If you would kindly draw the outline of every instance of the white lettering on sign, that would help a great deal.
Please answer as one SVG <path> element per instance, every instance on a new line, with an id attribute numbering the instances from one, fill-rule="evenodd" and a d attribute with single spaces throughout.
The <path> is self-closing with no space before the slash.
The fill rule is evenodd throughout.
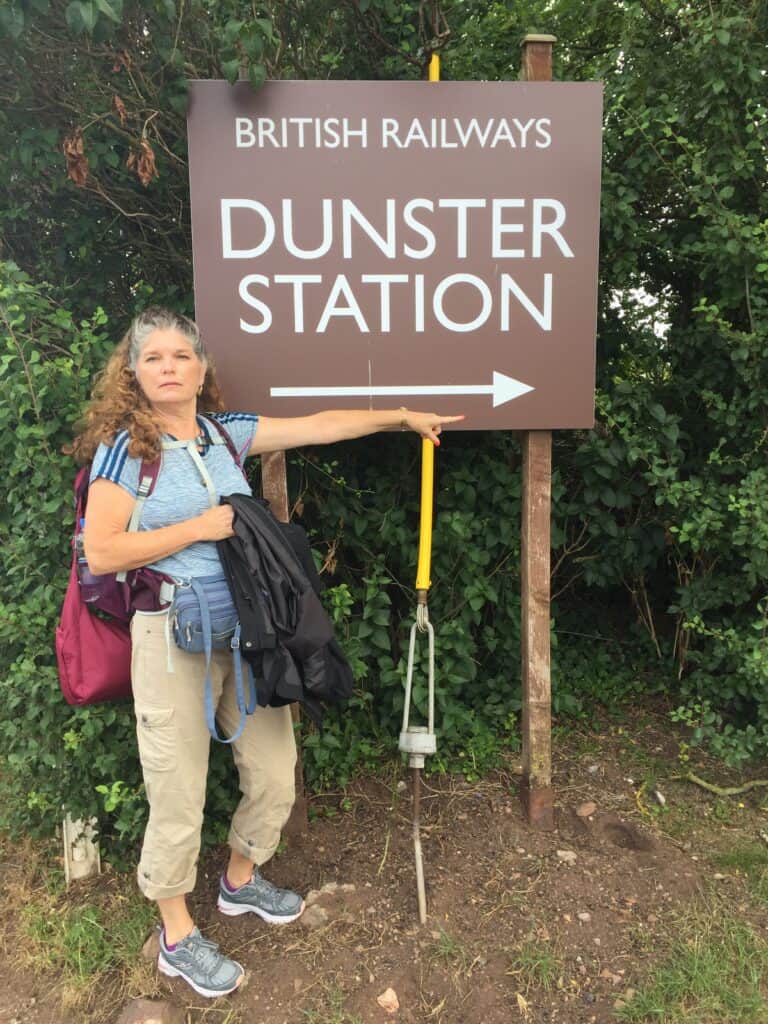
<path id="1" fill-rule="evenodd" d="M 506 333 L 513 329 L 513 312 L 515 305 L 534 320 L 544 333 L 552 331 L 553 297 L 553 274 L 545 273 L 542 282 L 542 304 L 540 309 L 511 275 L 503 272 L 495 284 L 496 292 L 477 274 L 456 273 L 443 278 L 434 286 L 429 305 L 426 300 L 425 276 L 421 274 L 360 275 L 359 285 L 378 285 L 378 293 L 372 303 L 370 291 L 365 294 L 367 308 L 377 309 L 380 328 L 383 333 L 391 331 L 393 295 L 390 285 L 405 285 L 406 289 L 397 289 L 394 297 L 402 308 L 412 308 L 414 331 L 424 333 L 427 314 L 430 310 L 435 322 L 453 333 L 469 333 L 482 327 L 498 309 L 498 328 Z M 370 334 L 370 328 L 353 285 L 346 274 L 337 274 L 329 288 L 321 275 L 276 275 L 271 279 L 263 275 L 249 274 L 240 281 L 239 294 L 242 301 L 261 316 L 256 322 L 240 318 L 241 330 L 251 334 L 265 333 L 273 324 L 272 310 L 254 292 L 254 285 L 269 288 L 271 283 L 291 285 L 292 291 L 291 322 L 275 324 L 278 329 L 302 333 L 306 331 L 305 285 L 323 285 L 323 309 L 312 330 L 318 334 L 326 333 L 333 318 L 352 318 L 361 334 Z M 448 291 L 462 286 L 472 290 L 462 297 L 461 309 L 470 307 L 479 295 L 480 311 L 468 320 L 456 320 L 444 310 Z"/>
<path id="2" fill-rule="evenodd" d="M 273 119 L 269 117 L 234 117 L 235 145 L 237 149 L 336 149 L 367 148 L 377 145 L 384 149 L 498 149 L 547 149 L 552 145 L 551 119 L 547 117 L 530 117 L 524 121 L 517 118 L 496 117 L 480 118 L 441 117 L 401 119 L 394 117 L 381 117 L 377 132 L 369 131 L 368 118 L 294 116 Z"/>
<path id="3" fill-rule="evenodd" d="M 310 148 L 348 149 L 354 146 L 365 149 L 368 144 L 368 132 L 367 119 L 363 117 L 354 122 L 348 117 L 331 117 L 327 118 L 293 116 L 275 119 L 264 117 L 254 118 L 240 117 L 234 118 L 235 144 L 237 149 L 260 148 L 286 149 L 293 147 L 301 149 Z"/>
<path id="4" fill-rule="evenodd" d="M 305 260 L 318 259 L 330 252 L 337 234 L 341 237 L 343 258 L 353 259 L 365 254 L 365 240 L 372 244 L 374 250 L 393 260 L 400 254 L 415 259 L 425 259 L 436 253 L 437 239 L 435 232 L 424 222 L 425 216 L 418 220 L 413 216 L 416 209 L 434 215 L 436 208 L 434 201 L 423 198 L 414 198 L 405 203 L 398 217 L 397 199 L 387 198 L 378 225 L 351 199 L 342 199 L 340 207 L 330 199 L 321 200 L 320 228 L 321 242 L 315 249 L 299 249 L 294 238 L 293 199 L 280 200 L 280 237 L 286 253 Z M 455 257 L 464 260 L 469 256 L 470 227 L 488 220 L 488 214 L 470 216 L 470 210 L 490 210 L 491 258 L 541 258 L 545 255 L 542 240 L 546 235 L 564 258 L 574 258 L 574 253 L 560 229 L 566 225 L 566 209 L 559 200 L 548 198 L 535 198 L 530 202 L 522 198 L 465 198 L 444 198 L 437 201 L 437 210 L 455 211 L 449 217 L 455 224 Z M 265 254 L 278 238 L 278 225 L 270 209 L 256 199 L 221 199 L 222 253 L 224 259 L 255 259 Z M 425 244 L 422 248 L 415 248 L 405 239 L 398 240 L 398 220 L 422 238 Z M 502 244 L 504 234 L 529 235 L 530 247 L 508 249 Z M 237 248 L 233 242 L 233 216 L 238 213 L 238 237 L 247 241 L 250 247 Z M 518 208 L 526 219 L 515 223 L 504 220 L 504 211 Z M 553 246 L 549 246 L 549 255 L 553 254 Z M 483 253 L 473 252 L 475 258 Z"/>
<path id="5" fill-rule="evenodd" d="M 239 281 L 238 295 L 248 310 L 239 320 L 243 332 L 262 335 L 271 328 L 324 334 L 340 319 L 352 320 L 360 334 L 370 334 L 374 316 L 382 333 L 390 333 L 394 311 L 407 310 L 415 332 L 422 333 L 433 323 L 455 333 L 472 333 L 493 318 L 501 332 L 513 331 L 516 316 L 528 316 L 544 333 L 553 331 L 554 275 L 548 266 L 575 255 L 564 233 L 567 225 L 566 208 L 555 198 L 454 197 L 434 199 L 417 197 L 400 204 L 393 198 L 376 201 L 374 210 L 364 209 L 350 199 L 319 201 L 319 217 L 313 220 L 303 209 L 301 244 L 297 241 L 293 199 L 279 199 L 275 211 L 259 201 L 239 198 L 221 199 L 222 251 L 223 259 L 254 261 L 275 252 L 305 261 L 319 260 L 332 252 L 335 242 L 345 260 L 363 261 L 368 258 L 427 260 L 446 244 L 456 261 L 492 259 L 496 270 L 491 282 L 476 273 L 451 272 L 427 283 L 427 274 L 362 272 L 354 279 L 343 273 L 331 278 L 309 273 L 247 274 Z M 548 261 L 537 297 L 498 264 L 502 261 L 528 258 Z M 285 285 L 291 289 L 290 322 L 276 323 L 264 289 Z"/>

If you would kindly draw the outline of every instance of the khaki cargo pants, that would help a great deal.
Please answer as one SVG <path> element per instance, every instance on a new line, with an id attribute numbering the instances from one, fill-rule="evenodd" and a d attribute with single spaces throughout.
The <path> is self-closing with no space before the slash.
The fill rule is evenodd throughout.
<path id="1" fill-rule="evenodd" d="M 167 614 L 136 613 L 132 621 L 132 680 L 139 752 L 150 812 L 138 869 L 139 889 L 151 900 L 164 899 L 191 892 L 195 885 L 205 798 L 210 740 L 204 709 L 205 656 L 185 654 L 170 638 L 170 660 L 174 672 L 168 672 L 169 647 L 166 635 Z M 231 847 L 258 865 L 272 857 L 295 799 L 294 776 L 296 752 L 290 709 L 257 707 L 239 738 L 232 746 L 242 798 L 233 817 L 228 839 Z M 215 651 L 210 669 L 219 734 L 230 736 L 236 729 L 240 716 L 237 710 L 232 656 L 230 651 Z"/>

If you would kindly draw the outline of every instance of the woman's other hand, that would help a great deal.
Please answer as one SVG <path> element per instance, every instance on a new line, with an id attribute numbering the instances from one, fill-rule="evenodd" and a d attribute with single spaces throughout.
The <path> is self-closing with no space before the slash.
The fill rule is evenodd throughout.
<path id="1" fill-rule="evenodd" d="M 234 535 L 233 525 L 233 508 L 228 504 L 211 507 L 197 517 L 200 532 L 199 541 L 217 541 L 226 539 Z"/>

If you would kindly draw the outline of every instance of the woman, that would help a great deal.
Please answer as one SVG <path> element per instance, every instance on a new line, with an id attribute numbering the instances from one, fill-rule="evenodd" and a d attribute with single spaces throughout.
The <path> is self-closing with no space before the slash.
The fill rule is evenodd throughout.
<path id="1" fill-rule="evenodd" d="M 221 496 L 249 490 L 234 459 L 199 411 L 221 423 L 242 457 L 313 443 L 323 444 L 391 429 L 409 428 L 438 444 L 442 426 L 462 418 L 408 411 L 329 411 L 306 417 L 272 418 L 225 412 L 213 367 L 205 354 L 198 329 L 189 319 L 158 307 L 140 313 L 110 359 L 98 383 L 73 452 L 82 460 L 93 459 L 84 537 L 85 553 L 92 573 L 101 574 L 148 566 L 178 580 L 222 573 L 215 542 L 233 535 L 231 506 L 217 504 Z M 201 996 L 219 996 L 235 990 L 243 980 L 244 969 L 201 935 L 189 913 L 185 896 L 194 888 L 207 775 L 209 736 L 203 703 L 204 657 L 168 647 L 168 612 L 136 613 L 132 622 L 132 681 L 140 757 L 150 812 L 138 869 L 139 888 L 157 902 L 163 922 L 158 966 L 166 975 L 183 977 Z M 294 800 L 295 745 L 289 707 L 258 707 L 233 747 L 242 796 L 231 823 L 229 863 L 220 881 L 218 908 L 229 914 L 255 913 L 270 923 L 288 923 L 302 914 L 303 901 L 298 894 L 272 886 L 257 869 L 273 855 Z M 211 670 L 219 724 L 231 735 L 239 721 L 230 653 L 216 650 Z M 137 492 L 141 460 L 155 461 L 166 439 L 196 442 L 194 450 L 181 446 L 164 451 L 161 472 L 142 510 L 138 531 L 127 531 Z"/>

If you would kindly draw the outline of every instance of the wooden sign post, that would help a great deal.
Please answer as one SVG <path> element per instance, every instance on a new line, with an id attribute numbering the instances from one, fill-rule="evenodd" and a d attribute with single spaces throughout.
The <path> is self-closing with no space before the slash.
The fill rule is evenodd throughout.
<path id="1" fill-rule="evenodd" d="M 523 772 L 521 794 L 530 826 L 542 829 L 554 828 L 553 797 L 551 782 L 551 689 L 550 666 L 550 534 L 552 434 L 548 429 L 522 432 L 521 585 L 521 646 L 523 702 L 522 723 Z M 532 81 L 552 81 L 552 47 L 556 37 L 548 35 L 527 35 L 523 42 L 521 80 Z"/>

